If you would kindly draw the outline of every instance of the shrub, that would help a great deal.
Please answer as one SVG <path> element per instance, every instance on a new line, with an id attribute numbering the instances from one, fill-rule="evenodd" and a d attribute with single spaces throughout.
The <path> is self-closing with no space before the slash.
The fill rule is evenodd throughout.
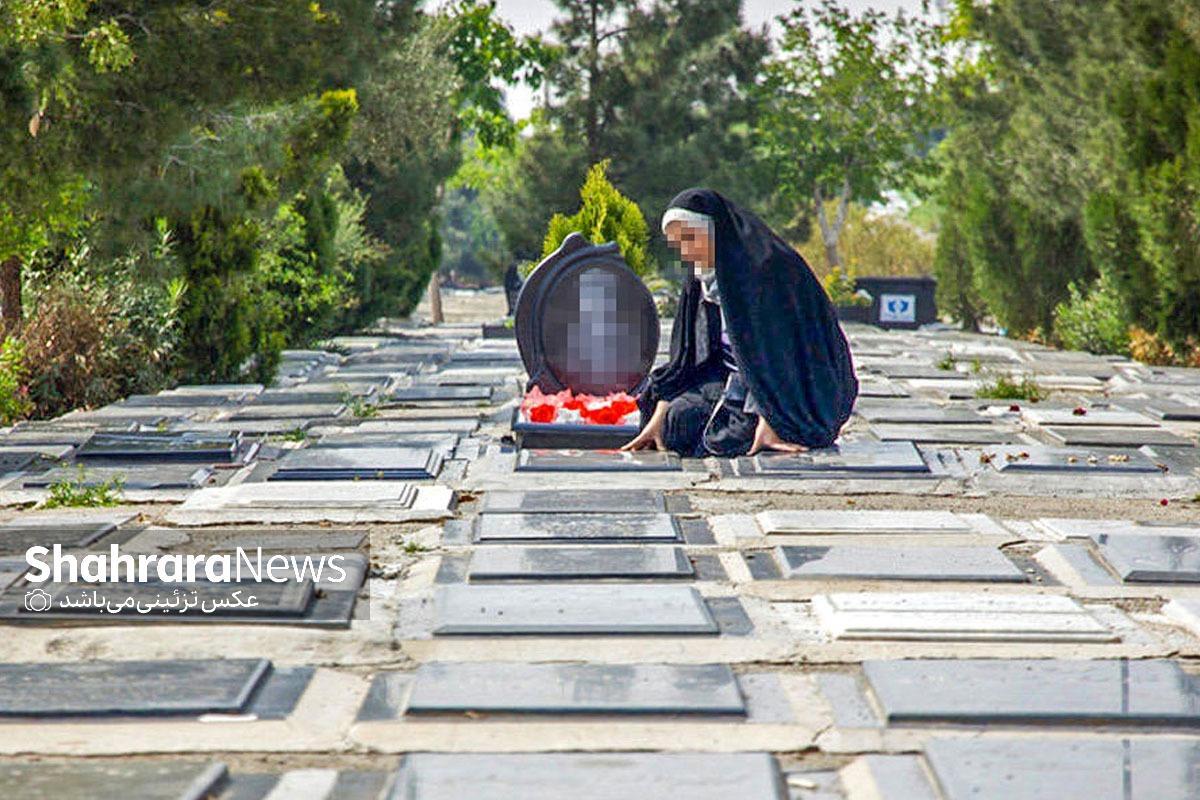
<path id="1" fill-rule="evenodd" d="M 1129 352 L 1132 358 L 1140 362 L 1151 365 L 1170 365 L 1177 362 L 1176 353 L 1170 344 L 1156 334 L 1139 327 L 1135 326 L 1129 329 Z"/>
<path id="2" fill-rule="evenodd" d="M 843 270 L 839 267 L 835 267 L 820 279 L 823 287 L 834 305 L 841 306 L 869 306 L 873 302 L 867 293 L 856 291 L 856 278 L 853 269 Z"/>
<path id="3" fill-rule="evenodd" d="M 8 336 L 0 346 L 0 425 L 6 426 L 26 417 L 33 411 L 33 404 L 30 400 L 27 382 L 29 372 L 25 359 L 25 350 L 23 342 Z"/>
<path id="4" fill-rule="evenodd" d="M 649 228 L 638 205 L 622 195 L 607 179 L 607 169 L 610 162 L 606 160 L 593 166 L 589 171 L 580 193 L 582 205 L 575 215 L 569 217 L 555 213 L 549 224 L 549 229 L 543 244 L 543 258 L 554 251 L 571 232 L 578 232 L 594 243 L 616 242 L 626 262 L 635 273 L 644 277 L 656 272 L 656 266 L 647 253 L 649 242 Z"/>
<path id="5" fill-rule="evenodd" d="M 1102 275 L 1085 295 L 1074 282 L 1069 285 L 1069 299 L 1055 307 L 1054 334 L 1059 343 L 1068 349 L 1089 351 L 1095 353 L 1111 353 L 1125 355 L 1129 353 L 1129 325 L 1126 313 L 1126 305 L 1116 285 L 1106 276 Z"/>

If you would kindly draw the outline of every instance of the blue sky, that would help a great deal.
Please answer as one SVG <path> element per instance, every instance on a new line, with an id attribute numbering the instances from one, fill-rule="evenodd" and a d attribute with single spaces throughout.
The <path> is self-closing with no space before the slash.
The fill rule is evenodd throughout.
<path id="1" fill-rule="evenodd" d="M 529 34 L 546 30 L 555 15 L 555 6 L 551 0 L 498 0 L 497 6 L 499 15 L 513 26 L 519 34 Z M 746 22 L 754 28 L 768 23 L 775 17 L 795 7 L 796 3 L 785 0 L 743 0 L 743 15 Z M 853 10 L 871 8 L 892 11 L 902 8 L 915 12 L 920 10 L 920 0 L 842 0 L 843 4 Z M 534 99 L 527 87 L 518 87 L 510 91 L 507 99 L 510 110 L 518 118 L 526 116 L 533 105 Z"/>

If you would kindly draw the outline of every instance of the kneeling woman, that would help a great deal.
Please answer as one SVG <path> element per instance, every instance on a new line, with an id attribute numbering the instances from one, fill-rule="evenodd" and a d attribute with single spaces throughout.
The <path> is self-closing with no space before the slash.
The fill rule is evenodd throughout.
<path id="1" fill-rule="evenodd" d="M 738 456 L 768 449 L 790 452 L 832 445 L 851 412 L 858 390 L 848 346 L 828 297 L 802 257 L 757 218 L 712 190 L 692 189 L 677 195 L 664 215 L 662 227 L 669 243 L 693 269 L 685 283 L 673 327 L 669 362 L 651 372 L 648 387 L 639 398 L 643 429 L 624 449 L 666 448 L 685 456 Z"/>

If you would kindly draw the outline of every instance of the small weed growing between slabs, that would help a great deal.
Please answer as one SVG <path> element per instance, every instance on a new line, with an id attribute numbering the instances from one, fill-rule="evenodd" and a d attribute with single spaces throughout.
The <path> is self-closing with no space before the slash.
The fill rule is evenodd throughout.
<path id="1" fill-rule="evenodd" d="M 1004 375 L 999 375 L 979 388 L 976 393 L 977 397 L 987 399 L 1022 400 L 1033 402 L 1038 402 L 1044 399 L 1048 395 L 1047 391 L 1028 376 L 1023 376 L 1018 381 Z"/>
<path id="2" fill-rule="evenodd" d="M 49 488 L 49 497 L 41 506 L 46 509 L 90 507 L 111 507 L 119 505 L 122 501 L 123 481 L 118 477 L 93 486 L 86 486 L 84 469 L 80 465 L 77 481 L 69 479 L 52 484 Z"/>

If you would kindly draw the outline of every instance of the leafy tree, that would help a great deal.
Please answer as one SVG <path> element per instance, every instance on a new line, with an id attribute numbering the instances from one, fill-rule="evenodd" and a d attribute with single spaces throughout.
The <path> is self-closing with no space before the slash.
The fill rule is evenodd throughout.
<path id="1" fill-rule="evenodd" d="M 558 248 L 569 234 L 577 231 L 594 243 L 616 242 L 627 265 L 638 275 L 646 276 L 655 272 L 655 264 L 647 255 L 649 236 L 648 226 L 638 206 L 615 189 L 606 177 L 608 162 L 604 161 L 591 168 L 580 192 L 581 206 L 577 213 L 570 217 L 556 213 L 550 221 L 542 252 L 543 258 Z"/>
<path id="2" fill-rule="evenodd" d="M 880 200 L 886 190 L 911 186 L 914 177 L 932 168 L 924 153 L 938 121 L 936 84 L 945 64 L 938 27 L 900 12 L 891 18 L 876 9 L 853 15 L 835 0 L 823 0 L 812 9 L 803 6 L 780 18 L 783 28 L 780 57 L 768 64 L 758 134 L 782 194 L 811 208 L 821 228 L 827 268 L 841 264 L 838 242 L 852 199 L 865 204 Z M 825 209 L 827 200 L 837 201 L 832 220 Z"/>

